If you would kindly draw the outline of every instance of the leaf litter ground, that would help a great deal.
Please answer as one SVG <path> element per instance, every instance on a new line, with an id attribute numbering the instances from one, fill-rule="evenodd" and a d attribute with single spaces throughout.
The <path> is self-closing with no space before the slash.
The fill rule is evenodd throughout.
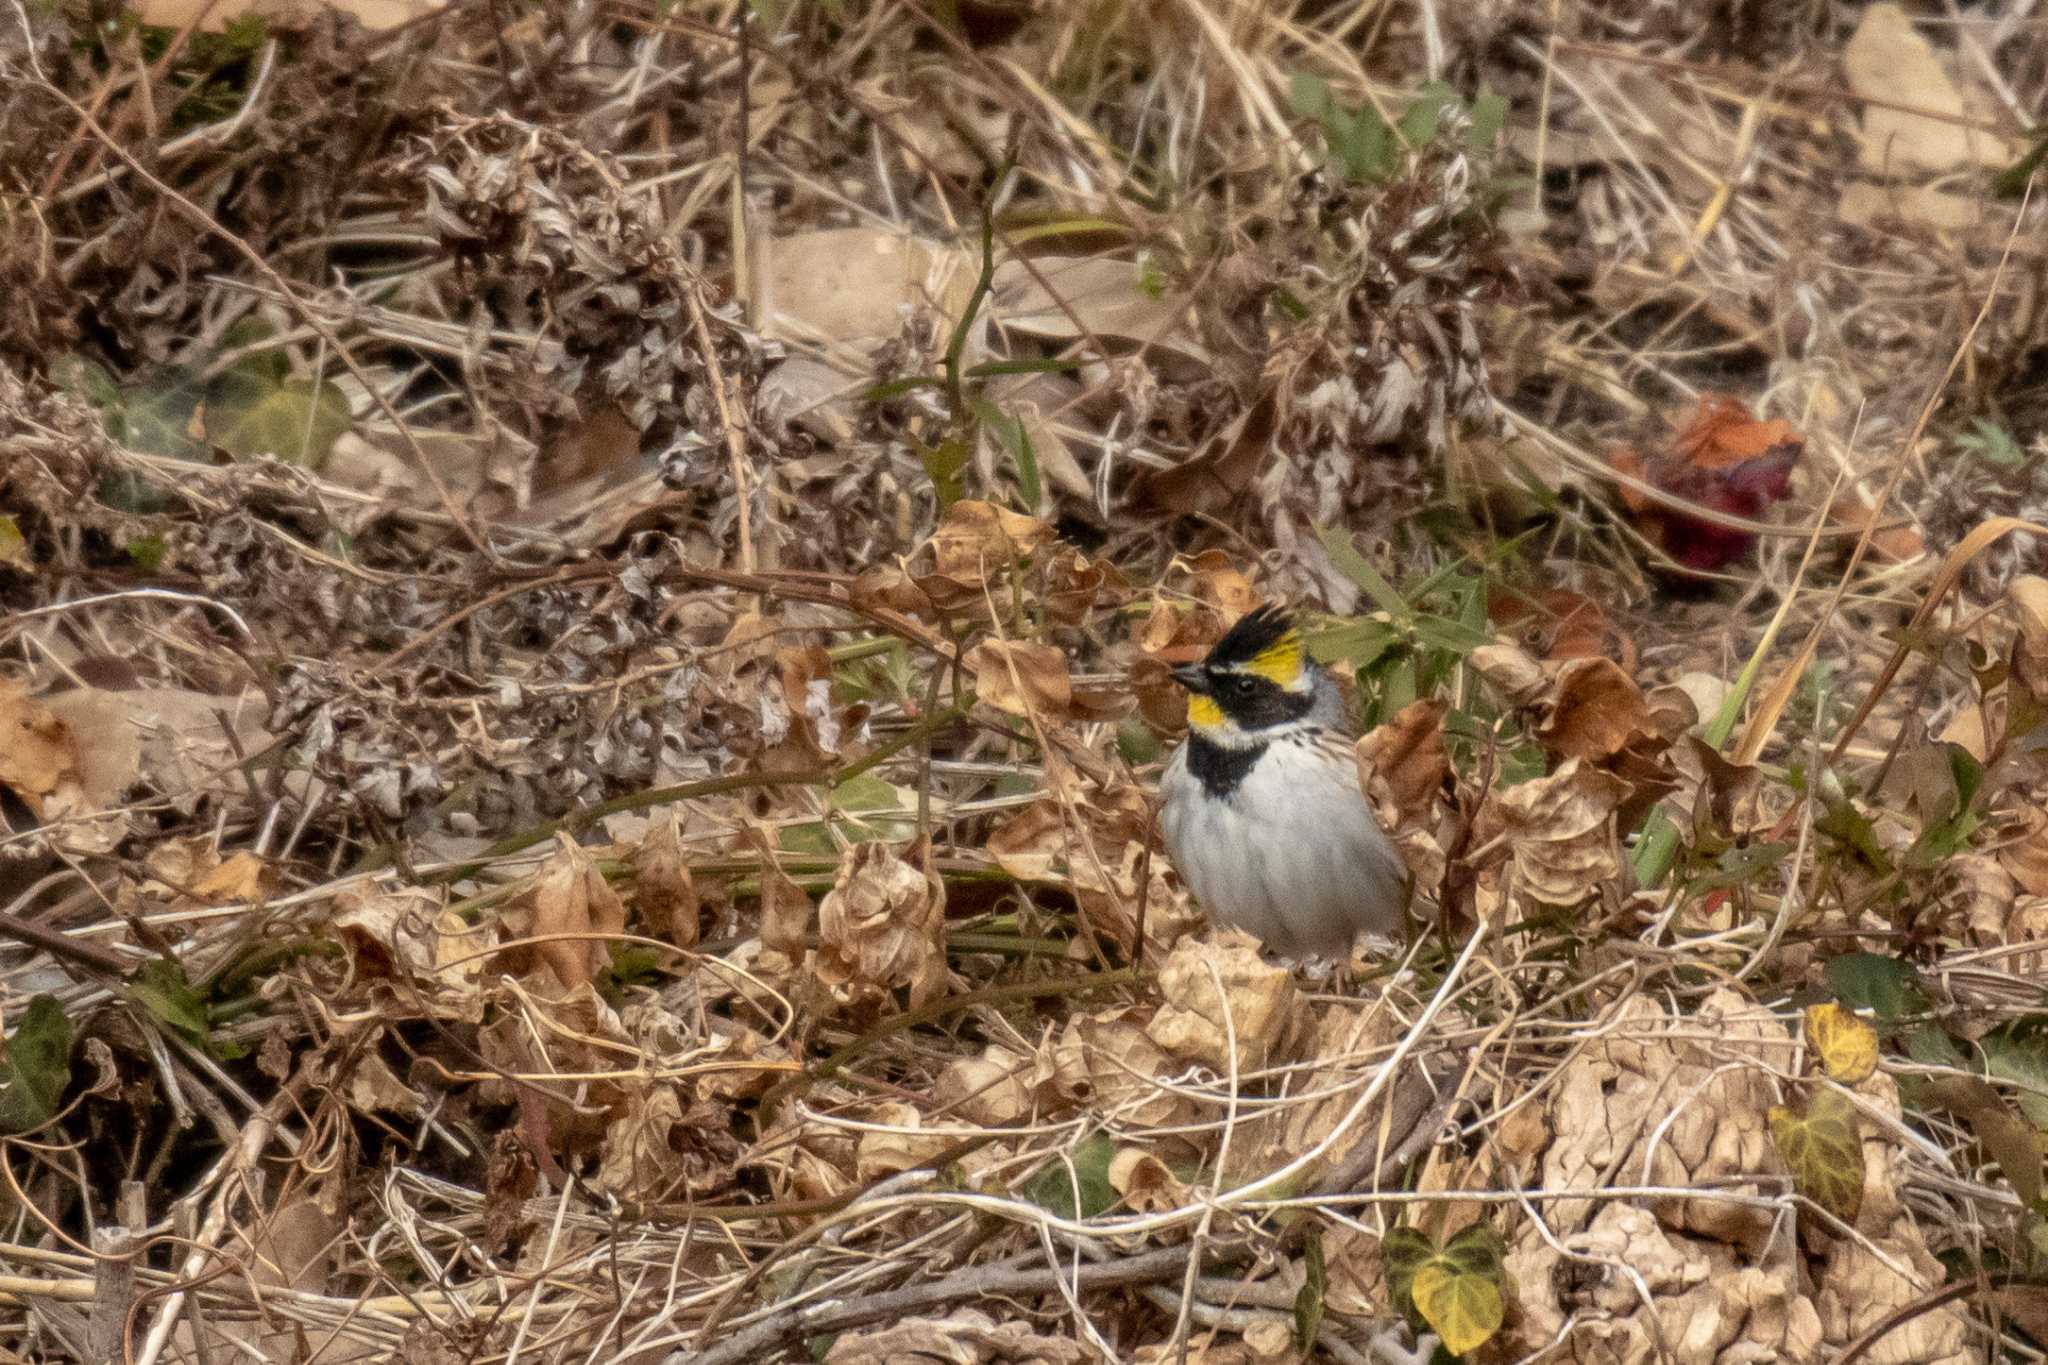
<path id="1" fill-rule="evenodd" d="M 2048 585 L 2038 578 L 2044 344 L 2025 130 L 2048 85 L 2048 42 L 2019 16 L 1923 25 L 1893 4 L 1619 20 L 1583 7 L 1226 10 L 1194 1 L 1157 9 L 761 8 L 743 41 L 721 8 L 327 9 L 293 22 L 30 8 L 7 19 L 0 467 L 5 983 L 6 1348 L 22 1358 L 523 1359 L 1366 1359 L 1420 1325 L 1475 1358 L 1972 1360 L 2039 1349 L 2047 846 L 2036 738 L 2048 712 Z M 1366 722 L 1359 776 L 1416 875 L 1415 943 L 1319 978 L 1207 930 L 1154 844 L 1150 788 L 1183 719 L 1168 673 L 1269 597 L 1299 604 Z"/>

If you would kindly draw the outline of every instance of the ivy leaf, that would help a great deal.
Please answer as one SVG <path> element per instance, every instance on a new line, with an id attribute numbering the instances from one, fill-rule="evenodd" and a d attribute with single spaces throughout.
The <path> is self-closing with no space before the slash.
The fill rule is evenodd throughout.
<path id="1" fill-rule="evenodd" d="M 1772 1106 L 1768 1116 L 1773 1139 L 1800 1192 L 1844 1221 L 1852 1224 L 1861 1205 L 1864 1173 L 1859 1128 L 1853 1103 L 1843 1091 L 1825 1086 L 1814 1093 L 1803 1115 L 1785 1106 Z"/>
<path id="2" fill-rule="evenodd" d="M 336 440 L 351 428 L 353 417 L 346 397 L 336 385 L 322 380 L 285 380 L 273 382 L 244 373 L 233 375 L 210 396 L 203 415 L 208 439 L 240 460 L 270 454 L 289 463 L 315 469 L 323 465 Z"/>
<path id="3" fill-rule="evenodd" d="M 1393 1305 L 1405 1313 L 1413 1306 L 1412 1285 L 1417 1271 L 1435 1256 L 1435 1247 L 1427 1235 L 1414 1227 L 1402 1226 L 1390 1230 L 1382 1241 L 1380 1254 Z"/>
<path id="4" fill-rule="evenodd" d="M 54 1116 L 70 1075 L 69 1055 L 74 1033 L 71 1022 L 52 995 L 38 995 L 29 1002 L 14 1033 L 7 1040 L 4 1058 L 0 1058 L 0 1131 L 21 1132 L 38 1127 Z"/>
<path id="5" fill-rule="evenodd" d="M 1416 1309 L 1451 1353 L 1462 1355 L 1482 1345 L 1498 1331 L 1504 1318 L 1504 1272 L 1501 1261 L 1503 1250 L 1498 1235 L 1484 1225 L 1475 1225 L 1456 1235 L 1441 1253 L 1417 1270 L 1410 1289 Z"/>
<path id="6" fill-rule="evenodd" d="M 1871 1025 L 1837 1003 L 1828 1002 L 1807 1007 L 1804 1014 L 1806 1035 L 1809 1043 L 1819 1055 L 1829 1077 L 1843 1086 L 1855 1086 L 1875 1071 L 1878 1058 L 1878 1035 Z"/>
<path id="7" fill-rule="evenodd" d="M 1482 1223 L 1460 1231 L 1440 1250 L 1419 1230 L 1408 1227 L 1392 1229 L 1381 1245 L 1381 1259 L 1395 1307 L 1420 1317 L 1453 1354 L 1465 1354 L 1492 1338 L 1504 1319 L 1504 1245 L 1498 1234 Z"/>
<path id="8" fill-rule="evenodd" d="M 1830 960 L 1824 968 L 1829 989 L 1841 1004 L 1853 1010 L 1871 1012 L 1884 1024 L 1894 1023 L 1904 1016 L 1925 1012 L 1930 1004 L 1914 968 L 1901 960 L 1872 953 L 1850 953 Z"/>

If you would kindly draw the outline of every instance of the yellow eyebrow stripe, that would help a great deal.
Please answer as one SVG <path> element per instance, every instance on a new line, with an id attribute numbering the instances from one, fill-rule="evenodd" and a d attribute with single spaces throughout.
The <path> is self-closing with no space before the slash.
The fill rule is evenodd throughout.
<path id="1" fill-rule="evenodd" d="M 1246 671 L 1266 678 L 1284 688 L 1293 686 L 1299 676 L 1303 666 L 1305 654 L 1303 642 L 1298 633 L 1290 632 L 1263 651 L 1245 666 Z"/>

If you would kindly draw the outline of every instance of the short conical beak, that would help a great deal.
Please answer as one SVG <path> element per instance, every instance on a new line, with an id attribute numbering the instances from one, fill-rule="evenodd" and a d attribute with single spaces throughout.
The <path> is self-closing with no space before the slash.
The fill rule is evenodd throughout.
<path id="1" fill-rule="evenodd" d="M 1171 671 L 1172 677 L 1190 692 L 1196 695 L 1207 695 L 1211 690 L 1207 674 L 1200 664 L 1187 664 L 1175 667 Z"/>

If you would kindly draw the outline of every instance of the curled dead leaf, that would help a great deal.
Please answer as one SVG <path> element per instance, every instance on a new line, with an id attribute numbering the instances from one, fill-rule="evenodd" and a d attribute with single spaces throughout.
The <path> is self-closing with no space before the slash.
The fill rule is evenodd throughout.
<path id="1" fill-rule="evenodd" d="M 557 833 L 555 850 L 539 870 L 528 898 L 532 911 L 530 930 L 536 952 L 566 991 L 587 985 L 610 962 L 605 938 L 622 935 L 625 924 L 624 905 L 586 851 L 566 834 Z"/>
<path id="2" fill-rule="evenodd" d="M 760 856 L 760 936 L 764 949 L 781 957 L 777 965 L 785 971 L 793 971 L 806 961 L 813 908 L 809 895 L 781 869 L 773 840 L 760 827 L 751 825 L 746 830 L 746 838 Z"/>
<path id="3" fill-rule="evenodd" d="M 930 541 L 937 573 L 963 581 L 982 582 L 995 570 L 1001 569 L 1057 538 L 1051 524 L 1039 518 L 1016 513 L 993 503 L 963 498 L 950 506 Z"/>
<path id="4" fill-rule="evenodd" d="M 2048 578 L 2023 574 L 2008 585 L 2007 595 L 2019 631 L 2012 652 L 2012 675 L 2037 704 L 2048 703 Z"/>
<path id="5" fill-rule="evenodd" d="M 635 899 L 645 931 L 683 948 L 693 947 L 700 939 L 699 903 L 690 869 L 682 847 L 680 825 L 672 807 L 663 818 L 657 818 L 630 857 L 634 872 Z"/>
<path id="6" fill-rule="evenodd" d="M 907 987 L 913 1009 L 945 993 L 950 981 L 945 959 L 945 894 L 942 880 L 906 860 L 886 843 L 868 842 L 853 846 L 842 859 L 833 886 L 818 908 L 820 946 L 812 968 L 838 1005 L 857 1008 L 884 1003 L 897 987 Z"/>
<path id="7" fill-rule="evenodd" d="M 1398 826 L 1426 821 L 1432 815 L 1450 768 L 1442 740 L 1442 727 L 1447 708 L 1441 701 L 1423 700 L 1411 703 L 1357 742 L 1355 750 L 1362 788 L 1371 796 L 1383 787 L 1386 801 L 1374 801 L 1383 818 L 1392 813 Z"/>
<path id="8" fill-rule="evenodd" d="M 1073 687 L 1064 653 L 1055 647 L 1035 642 L 986 639 L 977 643 L 963 656 L 962 663 L 973 675 L 977 699 L 1009 714 L 1035 718 L 1040 721 L 1090 721 L 1111 718 L 1126 709 L 1126 700 L 1111 693 Z"/>
<path id="9" fill-rule="evenodd" d="M 1201 1062 L 1224 1072 L 1244 1072 L 1271 1064 L 1285 1055 L 1296 1039 L 1301 1004 L 1292 971 L 1264 959 L 1250 937 L 1235 932 L 1219 938 L 1181 940 L 1161 967 L 1157 984 L 1164 1001 L 1147 1027 L 1147 1033 L 1165 1052 Z"/>
<path id="10" fill-rule="evenodd" d="M 1548 905 L 1571 906 L 1583 902 L 1620 874 L 1619 853 L 1613 823 L 1615 812 L 1628 793 L 1627 785 L 1615 776 L 1570 757 L 1553 774 L 1507 788 L 1494 807 L 1512 848 L 1512 887 L 1532 899 Z"/>
<path id="11" fill-rule="evenodd" d="M 1512 635 L 1523 648 L 1542 659 L 1557 660 L 1605 656 L 1618 662 L 1624 670 L 1632 670 L 1637 657 L 1634 641 L 1609 619 L 1598 603 L 1582 594 L 1563 590 L 1510 591 L 1498 588 L 1488 594 L 1488 616 L 1496 628 Z"/>
<path id="12" fill-rule="evenodd" d="M 1598 657 L 1567 660 L 1561 664 L 1538 705 L 1543 714 L 1534 735 L 1551 753 L 1602 764 L 1638 739 L 1658 739 L 1658 730 L 1640 687 L 1611 659 Z"/>
<path id="13" fill-rule="evenodd" d="M 1489 644 L 1474 649 L 1467 658 L 1470 665 L 1509 704 L 1517 707 L 1531 704 L 1541 697 L 1549 685 L 1549 676 L 1539 662 L 1517 646 L 1505 644 Z"/>
<path id="14" fill-rule="evenodd" d="M 1050 1078 L 1050 1069 L 1040 1070 L 1030 1059 L 999 1044 L 990 1043 L 976 1056 L 955 1059 L 939 1074 L 932 1094 L 941 1112 L 988 1128 L 1020 1123 L 1033 1112 L 1035 1086 Z"/>

